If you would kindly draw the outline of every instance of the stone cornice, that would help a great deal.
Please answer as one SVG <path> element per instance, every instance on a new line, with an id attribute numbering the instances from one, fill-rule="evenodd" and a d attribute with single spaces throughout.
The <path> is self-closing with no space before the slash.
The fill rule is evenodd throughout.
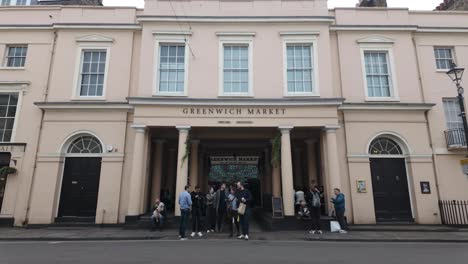
<path id="1" fill-rule="evenodd" d="M 423 103 L 399 103 L 377 102 L 370 102 L 368 103 L 343 103 L 340 107 L 339 105 L 339 110 L 345 111 L 356 110 L 389 110 L 396 111 L 394 110 L 405 111 L 430 111 L 435 104 Z"/>
<path id="2" fill-rule="evenodd" d="M 255 98 L 235 99 L 237 98 L 212 98 L 206 99 L 184 98 L 175 98 L 143 97 L 129 97 L 128 100 L 130 105 L 161 105 L 184 106 L 337 106 L 342 105 L 344 98 L 281 98 L 277 99 Z"/>

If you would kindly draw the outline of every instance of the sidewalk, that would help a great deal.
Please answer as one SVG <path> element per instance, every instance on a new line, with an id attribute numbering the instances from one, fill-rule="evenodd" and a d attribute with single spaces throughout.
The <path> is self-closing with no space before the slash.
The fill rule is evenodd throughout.
<path id="1" fill-rule="evenodd" d="M 177 230 L 166 230 L 162 232 L 157 231 L 153 232 L 146 230 L 127 229 L 118 227 L 107 227 L 103 228 L 95 227 L 49 227 L 38 229 L 6 228 L 0 228 L 0 241 L 82 241 L 105 240 L 178 240 Z M 323 235 L 311 235 L 303 231 L 252 232 L 250 236 L 251 240 L 264 241 L 323 241 L 390 242 L 447 242 L 468 243 L 468 234 L 467 230 L 463 230 L 457 231 L 452 229 L 451 231 L 443 232 L 439 230 L 418 232 L 412 231 L 351 231 L 347 234 L 341 234 L 325 232 Z M 227 234 L 223 233 L 208 234 L 204 233 L 204 237 L 195 239 L 207 239 L 228 240 Z"/>

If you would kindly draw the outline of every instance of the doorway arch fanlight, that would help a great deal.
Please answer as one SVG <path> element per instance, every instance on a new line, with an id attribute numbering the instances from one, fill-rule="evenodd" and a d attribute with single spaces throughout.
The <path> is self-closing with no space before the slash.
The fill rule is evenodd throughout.
<path id="1" fill-rule="evenodd" d="M 369 147 L 369 154 L 372 155 L 402 155 L 404 154 L 401 147 L 400 146 L 397 142 L 390 138 L 386 137 L 378 137 L 372 141 Z"/>
<path id="2" fill-rule="evenodd" d="M 74 139 L 69 146 L 67 150 L 67 153 L 72 154 L 99 154 L 103 152 L 101 143 L 96 137 L 89 135 L 81 135 Z"/>

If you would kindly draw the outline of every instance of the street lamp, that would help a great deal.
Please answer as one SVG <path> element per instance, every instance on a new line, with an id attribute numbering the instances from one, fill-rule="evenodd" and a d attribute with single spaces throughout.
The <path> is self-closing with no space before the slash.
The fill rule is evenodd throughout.
<path id="1" fill-rule="evenodd" d="M 468 125 L 467 123 L 465 110 L 464 99 L 463 95 L 464 91 L 463 86 L 462 88 L 461 83 L 463 75 L 465 69 L 460 67 L 457 67 L 455 63 L 452 63 L 452 69 L 450 69 L 447 73 L 447 74 L 456 85 L 458 94 L 457 98 L 459 103 L 461 113 L 460 115 L 462 119 L 463 123 L 465 139 L 465 144 L 467 148 L 467 152 L 468 150 Z"/>

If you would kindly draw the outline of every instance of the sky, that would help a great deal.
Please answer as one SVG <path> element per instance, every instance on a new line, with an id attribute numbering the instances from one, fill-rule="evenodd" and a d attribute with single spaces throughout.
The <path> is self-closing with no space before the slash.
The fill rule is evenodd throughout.
<path id="1" fill-rule="evenodd" d="M 389 7 L 407 7 L 412 10 L 432 10 L 444 0 L 387 0 Z M 144 0 L 104 0 L 104 5 L 119 6 L 136 6 L 140 8 L 144 7 Z M 328 0 L 328 4 L 329 8 L 342 7 L 354 7 L 359 0 Z"/>

